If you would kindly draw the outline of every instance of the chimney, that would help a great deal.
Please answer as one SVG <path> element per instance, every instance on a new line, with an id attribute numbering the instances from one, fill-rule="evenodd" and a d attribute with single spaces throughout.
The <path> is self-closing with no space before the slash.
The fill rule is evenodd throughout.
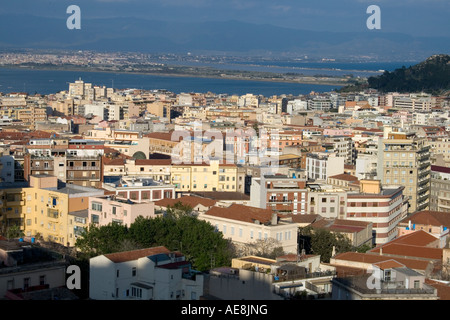
<path id="1" fill-rule="evenodd" d="M 276 213 L 272 213 L 271 225 L 277 225 L 278 221 L 278 217 Z"/>

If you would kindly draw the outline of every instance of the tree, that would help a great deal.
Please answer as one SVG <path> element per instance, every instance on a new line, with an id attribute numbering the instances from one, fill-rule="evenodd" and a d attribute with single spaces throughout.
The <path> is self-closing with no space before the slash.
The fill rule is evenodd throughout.
<path id="1" fill-rule="evenodd" d="M 310 240 L 309 245 L 304 249 L 309 253 L 317 254 L 321 256 L 321 261 L 328 263 L 332 255 L 333 247 L 335 248 L 336 252 L 346 252 L 352 250 L 352 246 L 350 240 L 342 234 L 338 233 L 332 233 L 326 229 L 320 228 L 312 228 L 311 225 L 303 228 L 299 228 L 299 236 Z"/>
<path id="2" fill-rule="evenodd" d="M 249 254 L 271 259 L 275 259 L 277 257 L 285 254 L 281 242 L 273 238 L 269 238 L 267 239 L 258 239 L 252 243 L 251 243 L 246 246 L 247 252 Z"/>
<path id="3" fill-rule="evenodd" d="M 209 223 L 194 216 L 185 214 L 177 215 L 170 215 L 152 218 L 137 217 L 129 228 L 118 224 L 110 224 L 106 226 L 91 225 L 88 230 L 84 231 L 81 237 L 77 239 L 76 245 L 82 254 L 88 257 L 115 252 L 140 248 L 159 246 L 164 246 L 171 250 L 180 250 L 196 270 L 205 271 L 216 266 L 230 266 L 234 248 L 229 240 L 223 238 L 223 234 L 215 231 L 214 227 Z"/>
<path id="4" fill-rule="evenodd" d="M 88 257 L 116 252 L 120 252 L 119 248 L 127 237 L 128 230 L 126 226 L 116 223 L 111 223 L 105 226 L 99 226 L 91 224 L 87 230 L 82 231 L 81 237 L 77 238 L 75 245 L 80 251 L 80 252 Z"/>
<path id="5" fill-rule="evenodd" d="M 22 237 L 25 235 L 18 225 L 13 225 L 8 227 L 7 226 L 6 233 L 6 238 L 10 239 Z"/>
<path id="6" fill-rule="evenodd" d="M 189 205 L 188 204 L 184 204 L 180 201 L 178 201 L 173 206 L 168 205 L 166 210 L 166 214 L 174 218 L 179 218 L 186 215 L 190 215 L 192 214 L 192 210 L 193 208 Z"/>

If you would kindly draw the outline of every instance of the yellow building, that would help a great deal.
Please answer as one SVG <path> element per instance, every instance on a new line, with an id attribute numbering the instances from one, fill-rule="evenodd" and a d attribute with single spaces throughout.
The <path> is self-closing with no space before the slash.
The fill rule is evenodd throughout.
<path id="1" fill-rule="evenodd" d="M 176 188 L 176 192 L 202 192 L 213 191 L 244 192 L 245 180 L 245 173 L 241 168 L 234 164 L 220 164 L 219 161 L 210 161 L 210 163 L 194 164 L 189 164 L 171 165 L 171 182 Z"/>
<path id="2" fill-rule="evenodd" d="M 87 218 L 87 211 L 89 203 L 89 196 L 103 195 L 105 191 L 96 189 L 67 184 L 65 187 L 58 188 L 57 177 L 48 175 L 35 175 L 30 177 L 30 187 L 10 189 L 4 189 L 4 198 L 2 211 L 6 213 L 3 218 L 3 225 L 10 226 L 14 224 L 20 226 L 25 236 L 39 240 L 50 241 L 66 246 L 74 246 L 76 240 L 76 236 L 81 228 L 87 227 L 87 219 L 84 219 L 80 214 L 84 209 Z"/>

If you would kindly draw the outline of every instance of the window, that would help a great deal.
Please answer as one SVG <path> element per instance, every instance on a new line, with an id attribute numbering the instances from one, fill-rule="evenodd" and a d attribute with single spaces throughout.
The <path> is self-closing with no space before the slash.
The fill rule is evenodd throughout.
<path id="1" fill-rule="evenodd" d="M 91 208 L 93 209 L 91 210 L 98 211 L 102 211 L 102 203 L 92 202 Z"/>
<path id="2" fill-rule="evenodd" d="M 133 267 L 132 270 L 132 274 L 133 278 L 135 275 L 136 277 L 137 271 L 136 267 Z"/>
<path id="3" fill-rule="evenodd" d="M 25 290 L 29 288 L 30 284 L 30 278 L 28 277 L 26 278 L 24 278 L 23 281 L 23 289 Z"/>
<path id="4" fill-rule="evenodd" d="M 46 284 L 46 277 L 45 275 L 41 275 L 39 278 L 39 283 L 41 286 Z"/>

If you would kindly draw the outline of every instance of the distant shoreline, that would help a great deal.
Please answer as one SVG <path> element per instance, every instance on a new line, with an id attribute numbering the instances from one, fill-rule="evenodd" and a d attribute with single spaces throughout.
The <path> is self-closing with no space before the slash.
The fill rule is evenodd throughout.
<path id="1" fill-rule="evenodd" d="M 243 81 L 258 81 L 267 82 L 286 83 L 299 84 L 322 85 L 342 87 L 348 85 L 349 82 L 341 80 L 337 80 L 336 82 L 330 81 L 322 81 L 318 78 L 313 76 L 304 76 L 310 78 L 316 78 L 313 81 L 272 78 L 258 76 L 258 72 L 247 72 L 245 73 L 255 74 L 255 76 L 235 76 L 227 74 L 228 70 L 214 70 L 218 72 L 222 72 L 220 76 L 207 74 L 195 73 L 195 74 L 183 72 L 177 73 L 144 71 L 140 72 L 138 71 L 116 70 L 106 70 L 98 68 L 94 68 L 74 66 L 44 66 L 12 65 L 0 65 L 0 69 L 34 70 L 47 71 L 69 71 L 74 72 L 78 71 L 85 72 L 92 72 L 116 74 L 124 74 L 147 75 L 166 77 L 183 77 L 202 78 L 221 79 Z M 336 79 L 341 79 L 343 78 L 336 77 Z M 329 78 L 333 78 L 331 75 Z"/>

